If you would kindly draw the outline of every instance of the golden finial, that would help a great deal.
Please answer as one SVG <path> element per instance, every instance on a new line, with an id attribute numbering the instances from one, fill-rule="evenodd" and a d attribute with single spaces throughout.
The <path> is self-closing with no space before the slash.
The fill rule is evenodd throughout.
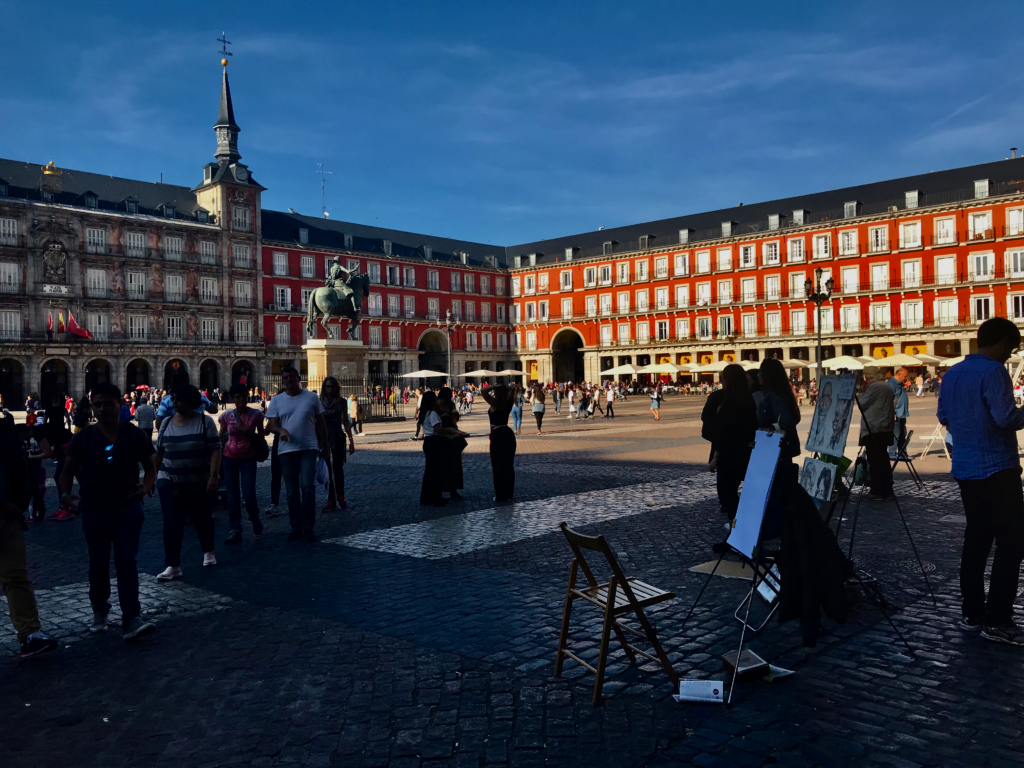
<path id="1" fill-rule="evenodd" d="M 222 66 L 226 67 L 228 65 L 228 61 L 227 58 L 222 58 L 221 61 Z"/>

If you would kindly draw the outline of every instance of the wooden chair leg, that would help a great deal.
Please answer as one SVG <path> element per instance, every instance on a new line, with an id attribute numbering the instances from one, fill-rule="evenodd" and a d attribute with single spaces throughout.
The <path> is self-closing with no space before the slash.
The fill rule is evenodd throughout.
<path id="1" fill-rule="evenodd" d="M 635 610 L 638 619 L 644 630 L 648 640 L 654 648 L 655 653 L 664 669 L 675 687 L 678 688 L 679 678 L 661 645 L 653 628 L 646 616 L 643 610 L 639 608 Z"/>
<path id="2" fill-rule="evenodd" d="M 609 582 L 603 627 L 602 631 L 593 697 L 593 705 L 596 706 L 600 704 L 610 638 L 610 632 L 614 622 L 614 608 L 617 583 L 614 576 Z"/>
<path id="3" fill-rule="evenodd" d="M 571 565 L 565 603 L 563 613 L 563 617 L 556 658 L 555 676 L 560 678 L 564 657 L 564 652 L 567 646 L 570 619 L 574 597 L 573 592 L 576 582 L 578 567 L 578 561 L 573 559 Z"/>

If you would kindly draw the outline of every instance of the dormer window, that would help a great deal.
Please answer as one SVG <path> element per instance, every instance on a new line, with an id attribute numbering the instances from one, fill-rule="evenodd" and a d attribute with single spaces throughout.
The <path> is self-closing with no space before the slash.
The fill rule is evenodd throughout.
<path id="1" fill-rule="evenodd" d="M 649 248 L 650 235 L 642 235 L 639 239 L 639 250 L 645 250 Z"/>
<path id="2" fill-rule="evenodd" d="M 801 225 L 805 224 L 805 220 L 807 211 L 804 209 L 797 209 L 793 211 L 793 223 L 796 225 Z"/>
<path id="3" fill-rule="evenodd" d="M 468 264 L 468 253 L 463 251 L 458 253 L 459 258 L 462 264 Z"/>
<path id="4" fill-rule="evenodd" d="M 424 259 L 431 260 L 432 258 L 432 246 L 423 246 Z"/>
<path id="5" fill-rule="evenodd" d="M 392 242 L 389 240 L 383 240 L 382 244 L 383 250 L 386 255 L 391 256 L 392 254 Z"/>
<path id="6" fill-rule="evenodd" d="M 602 249 L 602 255 L 608 256 L 613 254 L 613 241 L 604 241 Z"/>
<path id="7" fill-rule="evenodd" d="M 96 197 L 92 195 L 85 195 L 85 202 L 87 208 L 96 209 L 98 206 L 98 201 Z"/>
<path id="8" fill-rule="evenodd" d="M 164 213 L 166 218 L 173 219 L 175 218 L 176 211 L 173 206 L 164 206 Z"/>
<path id="9" fill-rule="evenodd" d="M 138 206 L 137 202 L 133 201 L 127 201 L 126 205 L 127 213 L 132 214 L 138 214 Z"/>
<path id="10" fill-rule="evenodd" d="M 573 257 L 574 251 L 574 247 L 566 247 L 565 250 L 565 257 L 566 261 L 571 261 Z"/>
<path id="11" fill-rule="evenodd" d="M 304 245 L 308 243 L 308 235 L 309 233 L 307 228 L 299 228 L 299 243 Z"/>
<path id="12" fill-rule="evenodd" d="M 919 191 L 914 190 L 905 192 L 905 207 L 908 209 L 914 209 L 918 207 L 919 203 Z"/>
<path id="13" fill-rule="evenodd" d="M 350 250 L 353 248 L 353 235 L 346 233 L 343 235 L 344 247 L 345 249 Z"/>
<path id="14" fill-rule="evenodd" d="M 981 199 L 989 197 L 989 181 L 987 180 L 976 180 L 974 183 L 975 199 Z"/>
<path id="15" fill-rule="evenodd" d="M 690 234 L 693 230 L 688 228 L 684 228 L 679 230 L 679 243 L 682 244 L 688 243 Z"/>
<path id="16" fill-rule="evenodd" d="M 522 264 L 522 257 L 521 255 L 518 255 L 514 256 L 514 267 L 517 268 L 521 268 Z"/>
<path id="17" fill-rule="evenodd" d="M 844 218 L 855 218 L 858 214 L 860 204 L 859 201 L 852 201 L 844 203 Z"/>
<path id="18" fill-rule="evenodd" d="M 0 197 L 6 197 L 8 194 L 8 186 L 4 183 L 0 182 Z"/>
<path id="19" fill-rule="evenodd" d="M 528 257 L 530 267 L 535 266 L 536 266 L 537 257 L 537 253 L 531 253 Z"/>
<path id="20" fill-rule="evenodd" d="M 204 182 L 208 183 L 212 181 L 212 172 L 213 168 L 211 165 L 207 165 L 204 169 Z"/>
<path id="21" fill-rule="evenodd" d="M 197 215 L 198 221 L 201 223 L 208 223 L 208 212 L 204 210 L 198 210 Z"/>
<path id="22" fill-rule="evenodd" d="M 780 214 L 770 214 L 768 217 L 768 230 L 776 230 L 780 229 L 783 224 L 784 216 Z"/>
<path id="23" fill-rule="evenodd" d="M 733 232 L 737 222 L 727 221 L 721 223 L 721 236 L 724 238 L 732 237 Z"/>

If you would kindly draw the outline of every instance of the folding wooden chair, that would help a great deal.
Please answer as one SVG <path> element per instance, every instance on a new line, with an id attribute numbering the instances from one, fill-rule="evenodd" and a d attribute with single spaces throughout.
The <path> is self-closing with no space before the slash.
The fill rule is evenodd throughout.
<path id="1" fill-rule="evenodd" d="M 679 679 L 661 645 L 653 628 L 644 612 L 644 608 L 675 598 L 674 593 L 664 591 L 633 578 L 625 577 L 611 549 L 603 536 L 592 537 L 573 532 L 564 521 L 560 526 L 575 556 L 571 564 L 556 661 L 555 676 L 560 676 L 565 657 L 572 659 L 596 675 L 592 704 L 600 705 L 611 632 L 615 633 L 616 638 L 631 662 L 636 664 L 636 655 L 661 664 L 677 690 Z M 570 618 L 575 599 L 583 599 L 603 609 L 604 617 L 598 661 L 596 669 L 567 648 Z M 583 550 L 601 553 L 612 571 L 608 583 L 599 584 L 585 559 Z M 646 639 L 653 647 L 656 657 L 627 643 L 625 632 Z M 616 617 L 630 612 L 634 613 L 643 631 L 621 623 Z M 580 567 L 589 585 L 583 589 L 575 588 Z"/>

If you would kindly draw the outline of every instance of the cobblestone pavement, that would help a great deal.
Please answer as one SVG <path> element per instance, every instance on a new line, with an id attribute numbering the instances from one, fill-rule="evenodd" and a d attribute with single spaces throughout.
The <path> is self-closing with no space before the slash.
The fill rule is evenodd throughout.
<path id="1" fill-rule="evenodd" d="M 705 577 L 688 569 L 712 558 L 710 545 L 724 535 L 699 430 L 700 398 L 668 400 L 657 425 L 637 398 L 616 409 L 621 417 L 581 424 L 549 413 L 541 438 L 524 425 L 517 458 L 517 504 L 494 506 L 485 438 L 473 438 L 465 455 L 465 501 L 440 509 L 417 506 L 423 458 L 406 425 L 370 425 L 346 471 L 349 510 L 320 518 L 318 544 L 287 543 L 285 518 L 268 519 L 266 534 L 218 550 L 219 565 L 203 569 L 197 541 L 187 530 L 182 581 L 159 585 L 151 578 L 163 567 L 158 505 L 149 499 L 140 555 L 143 607 L 158 623 L 158 633 L 136 646 L 123 644 L 112 613 L 110 633 L 89 636 L 85 549 L 79 522 L 38 524 L 27 535 L 29 558 L 45 628 L 62 639 L 61 652 L 22 663 L 8 624 L 0 628 L 0 642 L 12 655 L 0 659 L 0 766 L 647 766 L 1020 766 L 1024 761 L 1024 653 L 960 632 L 957 567 L 964 514 L 944 458 L 920 462 L 927 483 L 919 490 L 900 469 L 900 501 L 936 596 L 933 604 L 893 503 L 863 505 L 857 523 L 855 557 L 900 608 L 893 621 L 917 654 L 911 658 L 877 608 L 866 602 L 842 627 L 828 621 L 817 649 L 804 649 L 795 626 L 770 623 L 749 641 L 752 650 L 797 674 L 779 681 L 739 684 L 732 706 L 675 703 L 667 679 L 655 664 L 630 665 L 618 649 L 610 659 L 603 707 L 590 706 L 592 677 L 574 664 L 554 678 L 554 655 L 571 555 L 556 526 L 561 520 L 610 540 L 626 571 L 679 596 L 649 612 L 679 674 L 721 680 L 721 655 L 737 643 L 740 625 L 731 615 L 745 593 L 743 581 L 715 578 L 689 624 L 682 622 Z M 598 612 L 578 604 L 572 617 L 575 646 L 586 660 L 597 657 Z M 911 425 L 928 434 L 934 422 L 934 400 L 914 401 Z M 261 508 L 269 504 L 269 468 L 258 472 Z M 485 431 L 485 417 L 475 414 L 465 422 L 476 434 Z M 226 533 L 225 513 L 217 512 L 218 540 Z"/>

